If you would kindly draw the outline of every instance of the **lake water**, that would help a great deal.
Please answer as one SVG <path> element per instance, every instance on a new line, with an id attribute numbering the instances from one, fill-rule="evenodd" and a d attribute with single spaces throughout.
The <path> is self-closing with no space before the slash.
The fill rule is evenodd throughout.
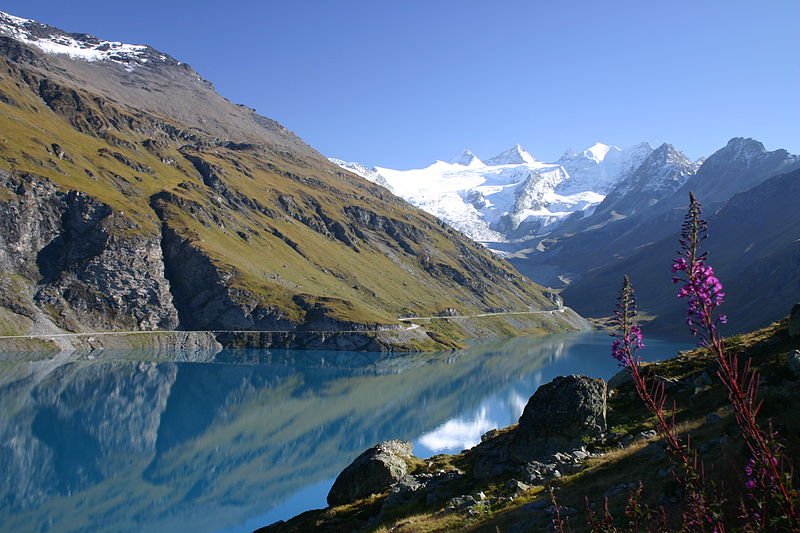
<path id="1" fill-rule="evenodd" d="M 336 475 L 366 448 L 384 439 L 411 439 L 417 456 L 459 451 L 478 442 L 485 431 L 515 423 L 535 388 L 556 376 L 577 373 L 608 378 L 618 370 L 609 353 L 610 338 L 601 332 L 492 341 L 454 353 L 401 355 L 330 352 L 272 351 L 222 352 L 211 364 L 148 361 L 147 354 L 116 354 L 89 361 L 0 362 L 0 531 L 95 531 L 234 532 L 247 531 L 325 504 L 325 497 Z M 688 345 L 650 339 L 646 351 L 650 359 L 667 358 Z"/>

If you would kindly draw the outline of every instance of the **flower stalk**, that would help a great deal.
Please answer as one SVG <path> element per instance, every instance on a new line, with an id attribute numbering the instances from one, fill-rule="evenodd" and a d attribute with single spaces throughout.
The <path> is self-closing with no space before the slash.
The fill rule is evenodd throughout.
<path id="1" fill-rule="evenodd" d="M 686 490 L 688 503 L 684 517 L 684 526 L 694 531 L 705 531 L 710 525 L 713 531 L 723 533 L 724 527 L 711 512 L 709 499 L 706 493 L 702 472 L 702 467 L 698 462 L 696 454 L 692 454 L 688 439 L 685 444 L 678 437 L 673 418 L 665 413 L 666 396 L 664 384 L 656 381 L 649 385 L 643 372 L 640 359 L 636 352 L 644 347 L 642 330 L 636 322 L 636 301 L 633 287 L 628 276 L 625 276 L 622 289 L 619 294 L 614 319 L 616 330 L 612 335 L 615 339 L 612 344 L 612 357 L 630 372 L 637 394 L 656 421 L 656 431 L 664 443 L 672 461 L 678 468 L 680 473 L 674 472 L 676 479 Z"/>
<path id="2" fill-rule="evenodd" d="M 726 349 L 718 326 L 727 322 L 726 316 L 718 313 L 718 307 L 724 302 L 725 294 L 722 284 L 707 261 L 707 252 L 700 252 L 700 245 L 707 237 L 707 223 L 702 217 L 702 206 L 690 192 L 690 206 L 682 227 L 679 257 L 673 262 L 672 270 L 676 275 L 672 283 L 682 283 L 677 297 L 687 300 L 687 310 L 686 321 L 691 333 L 699 339 L 699 345 L 709 350 L 714 356 L 718 365 L 717 375 L 725 387 L 744 441 L 751 456 L 751 461 L 745 469 L 745 487 L 751 494 L 758 489 L 768 492 L 771 498 L 782 510 L 782 518 L 791 530 L 800 530 L 797 492 L 791 488 L 791 474 L 787 473 L 787 464 L 771 428 L 767 430 L 761 428 L 757 419 L 761 404 L 758 398 L 759 375 L 748 359 L 740 369 L 738 357 Z M 763 502 L 757 501 L 748 514 L 753 525 L 763 524 L 765 519 Z"/>

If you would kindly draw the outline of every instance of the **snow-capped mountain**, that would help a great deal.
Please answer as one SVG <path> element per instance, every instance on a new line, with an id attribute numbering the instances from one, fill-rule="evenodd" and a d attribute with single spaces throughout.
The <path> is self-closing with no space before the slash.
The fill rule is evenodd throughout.
<path id="1" fill-rule="evenodd" d="M 391 185 L 383 176 L 374 169 L 371 169 L 359 163 L 353 162 L 349 162 L 334 158 L 328 158 L 331 162 L 364 178 L 372 182 L 382 186 L 394 192 Z"/>
<path id="2" fill-rule="evenodd" d="M 619 182 L 621 177 L 626 175 L 636 169 L 653 150 L 649 143 L 641 143 L 624 150 L 614 146 L 598 143 L 580 153 L 568 151 L 560 159 L 558 163 L 565 168 L 573 179 L 563 189 L 576 192 L 591 190 L 600 194 L 607 194 Z"/>
<path id="3" fill-rule="evenodd" d="M 692 176 L 697 173 L 702 161 L 692 161 L 687 156 L 670 144 L 665 143 L 650 153 L 640 165 L 612 189 L 595 211 L 595 218 L 610 216 L 629 216 L 649 207 L 674 193 Z M 590 220 L 586 220 L 587 225 L 594 222 Z"/>
<path id="4" fill-rule="evenodd" d="M 696 176 L 691 177 L 683 187 L 686 193 L 691 190 L 705 199 L 706 203 L 726 201 L 735 194 L 759 184 L 771 176 L 796 169 L 800 164 L 800 156 L 789 153 L 783 149 L 768 151 L 762 143 L 754 139 L 737 137 L 730 140 L 727 145 L 709 156 L 698 171 Z"/>
<path id="5" fill-rule="evenodd" d="M 471 150 L 465 149 L 455 157 L 450 160 L 450 164 L 451 163 L 467 166 L 483 166 L 484 164 Z"/>
<path id="6" fill-rule="evenodd" d="M 105 61 L 122 64 L 128 72 L 151 61 L 168 61 L 172 59 L 145 45 L 135 45 L 103 40 L 88 34 L 67 33 L 57 28 L 26 19 L 0 12 L 0 34 L 32 46 L 47 54 L 68 56 L 69 58 L 92 62 Z"/>
<path id="7" fill-rule="evenodd" d="M 534 156 L 527 151 L 518 144 L 515 145 L 515 146 L 487 160 L 487 164 L 491 166 L 527 164 L 535 164 L 536 160 Z"/>
<path id="8" fill-rule="evenodd" d="M 540 162 L 519 144 L 484 161 L 468 149 L 449 161 L 437 161 L 424 169 L 398 170 L 380 167 L 367 168 L 359 164 L 330 159 L 335 163 L 389 189 L 414 205 L 427 211 L 475 240 L 486 242 L 502 242 L 515 237 L 546 234 L 567 217 L 579 211 L 588 216 L 602 201 L 608 192 L 634 172 L 654 150 L 648 143 L 642 143 L 626 149 L 598 143 L 579 153 L 569 151 L 556 162 Z"/>

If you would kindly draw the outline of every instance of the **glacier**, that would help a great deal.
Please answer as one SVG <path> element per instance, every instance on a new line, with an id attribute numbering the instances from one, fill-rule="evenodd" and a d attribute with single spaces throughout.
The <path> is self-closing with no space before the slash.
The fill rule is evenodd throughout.
<path id="1" fill-rule="evenodd" d="M 488 245 L 550 232 L 568 217 L 577 213 L 581 216 L 589 216 L 612 189 L 632 174 L 655 149 L 645 142 L 624 149 L 599 142 L 580 152 L 568 151 L 555 162 L 538 161 L 533 154 L 518 144 L 484 161 L 468 148 L 447 161 L 439 160 L 424 168 L 401 170 L 377 166 L 369 168 L 362 164 L 331 158 L 334 163 L 388 189 L 405 200 L 435 216 L 474 240 Z"/>

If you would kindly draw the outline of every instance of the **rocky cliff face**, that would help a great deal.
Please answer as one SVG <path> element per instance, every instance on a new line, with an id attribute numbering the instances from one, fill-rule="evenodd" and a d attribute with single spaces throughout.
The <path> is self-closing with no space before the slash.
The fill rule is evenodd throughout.
<path id="1" fill-rule="evenodd" d="M 396 328 L 398 315 L 430 315 L 451 307 L 466 315 L 491 309 L 538 310 L 553 307 L 542 288 L 526 280 L 504 262 L 430 216 L 410 206 L 387 191 L 337 167 L 277 123 L 227 101 L 188 66 L 146 46 L 124 45 L 81 34 L 68 34 L 48 26 L 2 14 L 0 18 L 0 262 L 0 329 L 4 334 L 62 331 L 182 329 L 219 330 L 354 330 Z M 572 327 L 557 319 L 555 329 Z"/>
<path id="2" fill-rule="evenodd" d="M 83 193 L 76 191 L 65 192 L 47 179 L 27 174 L 12 175 L 0 170 L 0 187 L 4 187 L 4 201 L 0 202 L 0 216 L 2 227 L 0 234 L 0 266 L 8 284 L 14 278 L 16 290 L 3 293 L 5 306 L 33 320 L 38 316 L 32 306 L 44 309 L 56 323 L 67 329 L 78 329 L 82 326 L 97 329 L 125 328 L 130 329 L 174 329 L 178 324 L 176 312 L 164 273 L 164 263 L 158 236 L 132 232 L 127 236 L 119 233 L 132 230 L 131 221 L 116 213 L 107 205 Z"/>

